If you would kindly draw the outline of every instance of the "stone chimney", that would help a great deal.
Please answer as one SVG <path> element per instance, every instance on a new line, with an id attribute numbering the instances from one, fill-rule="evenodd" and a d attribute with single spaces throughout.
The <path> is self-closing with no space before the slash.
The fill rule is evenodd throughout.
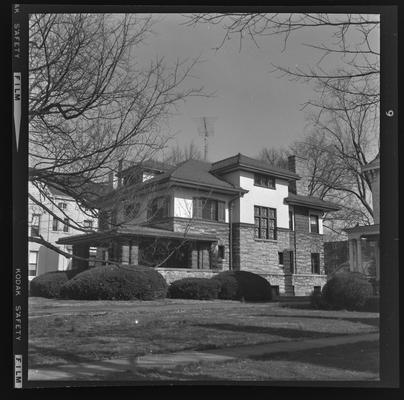
<path id="1" fill-rule="evenodd" d="M 304 184 L 304 158 L 294 155 L 288 156 L 288 169 L 293 172 L 299 175 L 301 178 L 300 180 L 289 182 L 289 190 L 291 193 L 303 195 L 307 194 L 307 189 Z"/>

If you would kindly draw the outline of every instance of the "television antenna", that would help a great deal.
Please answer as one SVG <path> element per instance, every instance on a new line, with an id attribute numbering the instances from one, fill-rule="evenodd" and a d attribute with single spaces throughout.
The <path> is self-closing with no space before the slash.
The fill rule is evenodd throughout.
<path id="1" fill-rule="evenodd" d="M 196 122 L 199 135 L 200 136 L 204 138 L 204 160 L 207 161 L 208 157 L 208 138 L 214 136 L 214 121 L 218 118 L 216 117 L 195 117 L 197 118 L 193 118 Z"/>

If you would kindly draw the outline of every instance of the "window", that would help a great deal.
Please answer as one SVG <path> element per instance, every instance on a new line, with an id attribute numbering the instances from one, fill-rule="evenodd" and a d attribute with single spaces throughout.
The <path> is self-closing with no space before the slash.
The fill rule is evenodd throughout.
<path id="1" fill-rule="evenodd" d="M 319 219 L 318 215 L 310 214 L 310 232 L 313 233 L 319 233 Z"/>
<path id="2" fill-rule="evenodd" d="M 223 259 L 225 258 L 225 246 L 221 245 L 219 245 L 218 248 L 218 258 Z"/>
<path id="3" fill-rule="evenodd" d="M 124 205 L 124 213 L 126 218 L 134 218 L 138 213 L 140 209 L 140 203 L 134 203 L 136 204 L 131 203 Z"/>
<path id="4" fill-rule="evenodd" d="M 273 297 L 275 297 L 275 298 L 279 296 L 280 292 L 279 291 L 279 286 L 277 285 L 271 285 L 271 288 Z"/>
<path id="5" fill-rule="evenodd" d="M 83 222 L 84 228 L 88 229 L 92 229 L 93 227 L 93 221 L 91 220 L 84 220 Z"/>
<path id="6" fill-rule="evenodd" d="M 97 264 L 95 264 L 95 260 L 97 255 L 97 248 L 95 247 L 90 247 L 89 250 L 89 267 L 93 267 Z"/>
<path id="7" fill-rule="evenodd" d="M 294 230 L 293 225 L 293 211 L 289 211 L 289 229 L 293 231 Z"/>
<path id="8" fill-rule="evenodd" d="M 58 231 L 58 222 L 59 222 L 57 218 L 55 217 L 53 217 L 52 230 L 54 231 Z"/>
<path id="9" fill-rule="evenodd" d="M 311 253 L 311 264 L 312 274 L 320 274 L 320 254 L 318 253 Z"/>
<path id="10" fill-rule="evenodd" d="M 65 210 L 67 208 L 67 204 L 63 202 L 59 202 L 61 203 L 58 203 L 58 208 L 62 210 Z"/>
<path id="11" fill-rule="evenodd" d="M 64 218 L 63 232 L 69 232 L 69 225 L 68 227 L 69 220 L 68 218 Z"/>
<path id="12" fill-rule="evenodd" d="M 279 265 L 282 265 L 283 267 L 284 261 L 284 256 L 283 252 L 278 252 L 278 261 Z"/>
<path id="13" fill-rule="evenodd" d="M 33 237 L 37 237 L 39 236 L 40 224 L 40 214 L 34 214 L 32 215 L 31 230 L 31 236 Z"/>
<path id="14" fill-rule="evenodd" d="M 29 276 L 36 276 L 37 274 L 37 269 L 38 255 L 38 251 L 30 251 L 29 254 Z"/>
<path id="15" fill-rule="evenodd" d="M 254 185 L 268 188 L 275 189 L 275 178 L 271 176 L 260 174 L 254 174 Z"/>
<path id="16" fill-rule="evenodd" d="M 314 286 L 313 289 L 313 293 L 318 294 L 322 293 L 321 292 L 321 286 Z"/>
<path id="17" fill-rule="evenodd" d="M 272 208 L 263 207 L 259 206 L 254 206 L 255 238 L 276 240 L 276 210 Z"/>
<path id="18" fill-rule="evenodd" d="M 293 275 L 295 273 L 294 260 L 294 252 L 292 251 L 289 252 L 290 264 L 290 271 Z"/>
<path id="19" fill-rule="evenodd" d="M 148 219 L 152 220 L 157 219 L 165 218 L 169 216 L 170 197 L 165 196 L 154 198 L 149 204 L 147 215 Z"/>
<path id="20" fill-rule="evenodd" d="M 225 202 L 212 199 L 204 198 L 193 198 L 193 217 L 199 219 L 223 222 L 225 221 Z"/>

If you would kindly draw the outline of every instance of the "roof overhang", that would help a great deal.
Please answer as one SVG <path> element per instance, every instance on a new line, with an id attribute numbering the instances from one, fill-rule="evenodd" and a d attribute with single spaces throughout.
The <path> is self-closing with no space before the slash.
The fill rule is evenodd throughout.
<path id="1" fill-rule="evenodd" d="M 310 208 L 311 209 L 319 210 L 324 212 L 329 211 L 338 211 L 340 208 L 336 206 L 331 203 L 323 202 L 325 203 L 318 203 L 308 199 L 307 200 L 301 199 L 296 199 L 288 197 L 284 199 L 286 203 L 292 205 L 296 205 Z"/>
<path id="2" fill-rule="evenodd" d="M 375 237 L 380 235 L 380 226 L 379 224 L 375 224 L 373 225 L 357 226 L 352 228 L 348 228 L 344 229 L 345 232 L 349 234 L 368 238 Z"/>
<path id="3" fill-rule="evenodd" d="M 230 165 L 212 169 L 211 172 L 215 174 L 221 174 L 235 171 L 240 170 L 257 173 L 266 174 L 273 176 L 277 178 L 284 179 L 288 181 L 294 181 L 302 179 L 300 176 L 292 172 L 288 173 L 289 172 L 274 171 L 274 170 L 256 167 L 242 163 L 238 163 L 236 164 L 232 164 Z"/>
<path id="4" fill-rule="evenodd" d="M 122 241 L 124 242 L 139 238 L 150 238 L 175 239 L 185 241 L 213 242 L 218 240 L 217 236 L 200 234 L 177 232 L 154 228 L 137 226 L 127 230 L 114 230 L 75 235 L 61 238 L 55 243 L 65 245 L 84 244 L 95 245 L 116 240 Z"/>
<path id="5" fill-rule="evenodd" d="M 214 185 L 191 181 L 175 178 L 170 178 L 170 186 L 178 186 L 191 188 L 198 189 L 202 189 L 210 191 L 217 193 L 230 194 L 239 194 L 241 195 L 249 192 L 247 190 L 240 187 L 239 188 L 233 187 L 227 187 Z"/>

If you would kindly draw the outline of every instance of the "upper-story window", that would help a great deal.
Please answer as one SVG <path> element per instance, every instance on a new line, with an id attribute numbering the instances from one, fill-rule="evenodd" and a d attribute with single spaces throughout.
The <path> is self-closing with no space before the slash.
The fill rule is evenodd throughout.
<path id="1" fill-rule="evenodd" d="M 312 214 L 310 214 L 310 232 L 313 233 L 319 233 L 319 219 L 318 215 Z"/>
<path id="2" fill-rule="evenodd" d="M 312 274 L 320 274 L 320 254 L 318 253 L 311 253 L 311 268 Z"/>
<path id="3" fill-rule="evenodd" d="M 124 205 L 124 212 L 125 218 L 129 218 L 129 219 L 133 218 L 137 216 L 140 210 L 140 203 L 138 202 L 136 203 L 130 202 Z"/>
<path id="4" fill-rule="evenodd" d="M 84 228 L 88 229 L 92 229 L 93 227 L 93 221 L 91 220 L 84 220 L 83 223 Z"/>
<path id="5" fill-rule="evenodd" d="M 268 188 L 275 189 L 275 178 L 272 176 L 260 174 L 254 174 L 254 185 Z"/>
<path id="6" fill-rule="evenodd" d="M 265 207 L 258 206 L 254 206 L 255 238 L 276 240 L 276 209 Z"/>
<path id="7" fill-rule="evenodd" d="M 212 199 L 204 198 L 193 198 L 193 217 L 199 219 L 223 222 L 225 221 L 225 202 Z"/>
<path id="8" fill-rule="evenodd" d="M 149 203 L 149 206 L 147 212 L 147 217 L 149 220 L 160 219 L 165 218 L 169 216 L 170 198 L 167 196 L 163 196 L 155 198 Z"/>
<path id="9" fill-rule="evenodd" d="M 69 232 L 69 218 L 64 218 L 63 232 Z"/>
<path id="10" fill-rule="evenodd" d="M 58 222 L 59 222 L 57 218 L 55 217 L 53 217 L 52 228 L 53 231 L 58 231 Z"/>
<path id="11" fill-rule="evenodd" d="M 31 236 L 33 237 L 37 237 L 39 236 L 40 226 L 40 214 L 34 214 L 32 215 L 31 230 Z"/>
<path id="12" fill-rule="evenodd" d="M 58 208 L 64 210 L 67 208 L 67 204 L 63 202 L 59 202 L 58 204 Z"/>

